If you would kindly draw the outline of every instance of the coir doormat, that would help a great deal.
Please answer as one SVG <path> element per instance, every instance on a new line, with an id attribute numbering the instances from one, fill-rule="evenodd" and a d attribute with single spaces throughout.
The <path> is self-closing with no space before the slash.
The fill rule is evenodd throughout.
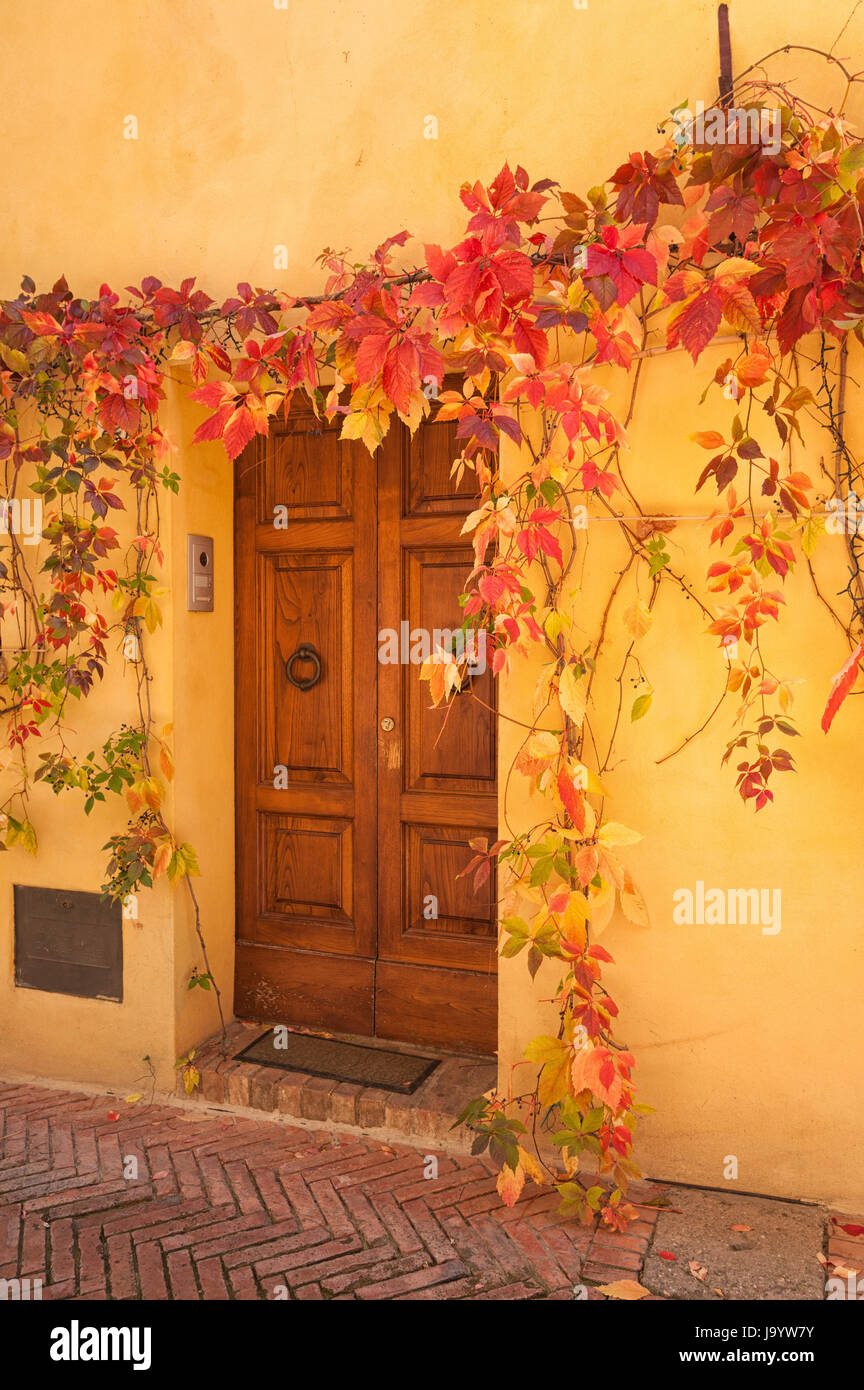
<path id="1" fill-rule="evenodd" d="M 279 1042 L 286 1046 L 276 1046 L 275 1029 L 270 1029 L 235 1056 L 235 1060 L 245 1060 L 259 1064 L 407 1094 L 412 1094 L 440 1063 L 438 1058 L 383 1049 L 315 1035 L 280 1030 Z"/>

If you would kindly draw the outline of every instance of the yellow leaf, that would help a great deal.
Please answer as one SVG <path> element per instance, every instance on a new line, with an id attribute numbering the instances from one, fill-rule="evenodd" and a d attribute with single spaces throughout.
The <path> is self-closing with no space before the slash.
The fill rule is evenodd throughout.
<path id="1" fill-rule="evenodd" d="M 573 950 L 583 951 L 587 941 L 586 925 L 589 915 L 588 903 L 582 893 L 573 892 L 567 907 L 560 918 L 560 928 L 568 946 Z"/>
<path id="2" fill-rule="evenodd" d="M 174 765 L 172 756 L 168 749 L 163 745 L 160 749 L 160 767 L 167 781 L 173 780 L 174 774 Z"/>
<path id="3" fill-rule="evenodd" d="M 562 630 L 562 621 L 560 613 L 555 609 L 549 612 L 544 621 L 544 629 L 546 634 L 550 641 L 554 642 L 560 634 Z"/>
<path id="4" fill-rule="evenodd" d="M 610 846 L 632 845 L 641 840 L 641 834 L 619 823 L 608 821 L 601 826 L 598 835 L 598 842 L 604 846 Z"/>
<path id="5" fill-rule="evenodd" d="M 527 751 L 532 758 L 539 759 L 556 757 L 560 751 L 560 740 L 549 731 L 542 731 L 535 734 L 528 740 Z"/>
<path id="6" fill-rule="evenodd" d="M 631 882 L 625 888 L 620 890 L 619 899 L 622 911 L 629 921 L 640 926 L 650 926 L 647 908 L 641 893 Z"/>
<path id="7" fill-rule="evenodd" d="M 368 423 L 368 417 L 366 412 L 349 412 L 345 417 L 340 437 L 343 440 L 361 440 Z"/>
<path id="8" fill-rule="evenodd" d="M 802 527 L 802 548 L 807 558 L 811 558 L 821 535 L 825 533 L 826 527 L 824 516 L 814 514 L 806 519 Z"/>
<path id="9" fill-rule="evenodd" d="M 746 278 L 756 273 L 760 268 L 757 262 L 740 257 L 730 257 L 719 264 L 714 271 L 714 280 L 738 280 Z"/>
<path id="10" fill-rule="evenodd" d="M 125 1102 L 130 1105 L 136 1104 L 142 1097 L 142 1093 L 133 1093 L 125 1098 Z"/>
<path id="11" fill-rule="evenodd" d="M 190 1065 L 185 1068 L 183 1073 L 184 1085 L 187 1094 L 191 1094 L 199 1084 L 200 1080 L 200 1075 L 197 1068 Z"/>
<path id="12" fill-rule="evenodd" d="M 615 891 L 612 885 L 604 879 L 600 887 L 591 897 L 588 902 L 592 936 L 595 940 L 603 932 L 610 922 L 614 911 Z"/>
<path id="13" fill-rule="evenodd" d="M 525 1055 L 528 1060 L 542 1065 L 538 1086 L 538 1093 L 541 1105 L 545 1107 L 553 1105 L 566 1097 L 569 1093 L 569 1073 L 572 1051 L 561 1039 L 547 1035 L 533 1038 L 526 1048 Z"/>
<path id="14" fill-rule="evenodd" d="M 22 352 L 16 349 L 11 348 L 4 344 L 0 344 L 0 356 L 10 370 L 22 375 L 26 375 L 29 371 L 29 363 L 26 355 Z"/>
<path id="15" fill-rule="evenodd" d="M 587 687 L 587 682 L 584 676 L 577 679 L 573 665 L 567 665 L 562 670 L 559 679 L 559 701 L 564 712 L 573 722 L 576 726 L 581 728 L 586 713 Z"/>
<path id="16" fill-rule="evenodd" d="M 520 1161 L 520 1166 L 532 1181 L 539 1186 L 544 1185 L 546 1174 L 534 1155 L 519 1145 L 518 1150 Z"/>
<path id="17" fill-rule="evenodd" d="M 597 1286 L 597 1290 L 607 1297 L 627 1301 L 637 1301 L 649 1296 L 651 1291 L 634 1280 L 622 1279 L 608 1284 Z"/>
<path id="18" fill-rule="evenodd" d="M 637 598 L 623 613 L 624 626 L 634 640 L 642 637 L 648 632 L 652 621 L 652 615 L 646 604 L 641 600 Z"/>

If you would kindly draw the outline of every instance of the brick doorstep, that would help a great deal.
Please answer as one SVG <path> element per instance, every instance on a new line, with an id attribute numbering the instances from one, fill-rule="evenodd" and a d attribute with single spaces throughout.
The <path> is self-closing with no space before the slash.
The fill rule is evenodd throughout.
<path id="1" fill-rule="evenodd" d="M 467 1153 L 473 1138 L 468 1132 L 451 1130 L 456 1118 L 467 1102 L 496 1084 L 495 1062 L 471 1057 L 445 1056 L 432 1074 L 411 1096 L 234 1059 L 237 1053 L 252 1042 L 268 1025 L 230 1024 L 225 1044 L 217 1036 L 200 1047 L 194 1060 L 202 1081 L 191 1098 L 186 1096 L 180 1075 L 177 1079 L 177 1094 L 188 1100 L 282 1116 L 303 1122 L 324 1123 L 347 1130 L 382 1131 L 382 1137 L 425 1141 L 452 1152 Z"/>

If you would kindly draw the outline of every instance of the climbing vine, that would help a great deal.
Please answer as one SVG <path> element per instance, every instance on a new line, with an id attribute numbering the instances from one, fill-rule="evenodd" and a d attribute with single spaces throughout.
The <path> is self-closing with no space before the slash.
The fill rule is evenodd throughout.
<path id="1" fill-rule="evenodd" d="M 464 525 L 475 552 L 462 601 L 463 628 L 484 631 L 494 673 L 505 680 L 526 660 L 540 671 L 507 783 L 500 840 L 474 842 L 473 880 L 501 876 L 501 955 L 524 958 L 532 981 L 545 958 L 557 963 L 560 978 L 549 1010 L 554 1029 L 529 1043 L 520 1072 L 531 1080 L 469 1106 L 462 1118 L 500 1163 L 503 1200 L 516 1201 L 526 1177 L 556 1184 L 568 1211 L 621 1228 L 629 1218 L 635 1120 L 634 1057 L 616 1037 L 617 1008 L 602 979 L 611 955 L 596 939 L 618 908 L 632 923 L 647 924 L 645 902 L 620 853 L 641 836 L 604 812 L 619 726 L 647 717 L 653 693 L 639 652 L 661 590 L 699 607 L 708 636 L 727 654 L 719 702 L 681 749 L 734 701 L 727 754 L 741 799 L 759 813 L 773 802 L 780 774 L 794 771 L 793 673 L 773 669 L 767 633 L 784 615 L 788 574 L 801 566 L 850 647 L 821 721 L 825 731 L 859 675 L 864 604 L 857 528 L 847 535 L 848 586 L 838 605 L 820 588 L 811 558 L 834 508 L 862 479 L 844 430 L 848 339 L 864 340 L 864 145 L 837 116 L 747 73 L 735 84 L 735 103 L 692 116 L 678 107 L 662 126 L 657 150 L 634 153 L 584 197 L 505 165 L 490 184 L 464 184 L 465 236 L 451 249 L 428 244 L 407 269 L 409 233 L 388 237 L 363 264 L 327 251 L 325 293 L 308 299 L 245 284 L 219 305 L 187 278 L 176 290 L 149 276 L 121 297 L 105 284 L 94 299 L 77 297 L 62 278 L 47 292 L 25 277 L 17 297 L 0 303 L 0 457 L 8 544 L 0 570 L 2 710 L 6 741 L 0 848 L 37 851 L 31 804 L 35 782 L 81 799 L 85 815 L 110 795 L 125 797 L 128 824 L 109 839 L 104 893 L 122 900 L 165 876 L 191 893 L 204 963 L 189 985 L 214 986 L 192 884 L 197 858 L 165 818 L 166 788 L 173 775 L 170 727 L 157 727 L 150 706 L 149 640 L 162 622 L 160 516 L 165 497 L 179 490 L 159 412 L 168 379 L 182 367 L 192 373 L 192 399 L 208 412 L 194 439 L 222 442 L 232 460 L 301 392 L 349 438 L 376 450 L 396 415 L 413 431 L 427 415 L 454 422 L 461 448 L 453 477 L 473 473 L 479 501 Z M 699 593 L 672 561 L 670 535 L 678 523 L 641 505 L 628 472 L 628 434 L 646 361 L 658 350 L 685 353 L 727 410 L 727 428 L 692 431 L 694 492 L 711 498 L 713 558 Z M 87 753 L 72 733 L 74 708 L 95 693 L 115 653 L 135 680 L 131 719 Z M 597 630 L 587 637 L 578 604 L 596 522 L 617 526 L 627 558 L 612 578 Z M 595 685 L 616 623 L 629 642 L 612 686 L 613 729 L 604 752 L 594 724 Z M 442 708 L 467 682 L 464 658 L 438 651 L 421 672 Z M 825 428 L 831 462 L 803 459 L 803 422 Z M 510 829 L 510 810 L 532 797 L 537 810 L 532 830 Z M 701 367 L 704 351 L 720 341 L 730 349 L 716 370 Z M 629 383 L 624 410 L 610 404 L 617 377 Z M 597 1178 L 584 1178 L 584 1157 L 596 1160 Z M 445 374 L 459 374 L 462 389 L 444 389 Z M 831 58 L 849 87 L 858 79 Z"/>

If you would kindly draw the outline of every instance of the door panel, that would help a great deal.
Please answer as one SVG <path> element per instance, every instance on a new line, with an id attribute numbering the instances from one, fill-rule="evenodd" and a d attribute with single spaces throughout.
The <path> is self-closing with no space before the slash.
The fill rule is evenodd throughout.
<path id="1" fill-rule="evenodd" d="M 452 629 L 459 624 L 458 598 L 473 555 L 459 533 L 477 485 L 470 472 L 454 494 L 449 469 L 459 449 L 453 424 L 425 424 L 413 439 L 396 423 L 373 460 L 361 444 L 339 441 L 339 430 L 296 410 L 287 421 L 251 445 L 238 463 L 236 491 L 237 807 L 238 814 L 237 1011 L 243 1017 L 489 1052 L 496 1044 L 496 936 L 494 883 L 475 896 L 468 880 L 455 878 L 471 855 L 469 839 L 497 834 L 495 692 L 490 673 L 476 678 L 446 712 L 433 710 L 417 664 L 378 665 L 378 628 Z M 290 683 L 285 665 L 301 644 L 312 644 L 321 658 L 321 678 L 305 692 Z M 295 674 L 310 675 L 313 667 L 297 663 Z"/>
<path id="2" fill-rule="evenodd" d="M 376 674 L 375 464 L 361 445 L 339 442 L 337 431 L 299 413 L 250 446 L 238 463 L 236 489 L 236 572 L 238 888 L 237 1012 L 248 1017 L 274 1017 L 332 1029 L 333 982 L 345 979 L 345 956 L 374 959 L 377 933 L 375 887 L 368 871 L 376 856 L 376 804 L 369 792 L 370 770 L 374 768 L 374 729 L 357 717 Z M 371 965 L 351 976 L 351 1028 L 371 1032 L 374 1016 Z M 321 677 L 310 689 L 300 690 L 288 680 L 287 661 L 301 644 L 311 644 L 320 655 Z M 251 943 L 329 953 L 308 961 L 242 949 Z M 288 1004 L 283 989 L 293 959 L 299 994 Z M 314 667 L 298 662 L 293 673 L 308 678 Z M 280 1003 L 274 1015 L 273 990 Z"/>
<path id="3" fill-rule="evenodd" d="M 497 821 L 495 694 L 488 671 L 444 708 L 432 709 L 428 685 L 419 681 L 419 665 L 404 663 L 379 668 L 379 867 L 378 1026 L 392 1029 L 398 1016 L 398 989 L 405 988 L 404 1013 L 419 1026 L 416 972 L 382 971 L 382 961 L 448 968 L 446 976 L 462 971 L 456 997 L 472 1017 L 471 1036 L 484 1039 L 483 1051 L 494 1051 L 496 1026 L 495 990 L 488 987 L 496 968 L 495 884 L 485 897 L 475 898 L 468 883 L 455 877 L 473 855 L 468 842 L 479 835 L 494 841 Z M 390 431 L 379 453 L 378 533 L 380 627 L 396 629 L 406 619 L 409 631 L 453 630 L 462 614 L 457 600 L 473 562 L 473 551 L 458 534 L 473 504 L 473 485 L 454 497 L 449 478 L 451 464 L 459 449 L 452 424 L 428 423 L 411 440 L 406 430 Z M 453 1009 L 445 1004 L 447 979 L 436 994 L 431 973 L 422 1029 L 428 1035 L 437 1009 L 442 1033 L 454 1034 Z M 393 717 L 396 727 L 391 733 L 380 732 L 380 719 Z M 386 979 L 386 1008 L 380 996 Z"/>

